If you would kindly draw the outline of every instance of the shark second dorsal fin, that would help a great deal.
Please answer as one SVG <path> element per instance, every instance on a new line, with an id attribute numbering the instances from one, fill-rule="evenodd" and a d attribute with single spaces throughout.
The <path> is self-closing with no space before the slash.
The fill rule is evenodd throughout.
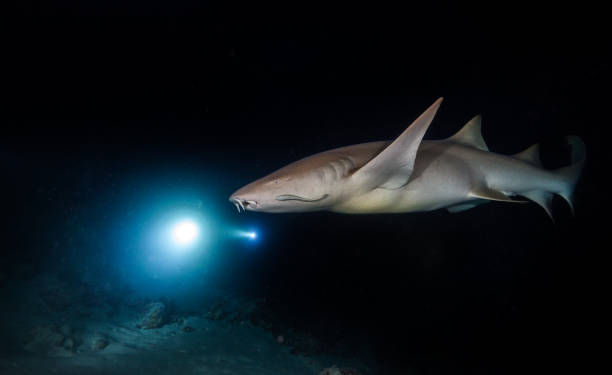
<path id="1" fill-rule="evenodd" d="M 482 116 L 478 115 L 473 118 L 467 123 L 454 135 L 447 139 L 449 141 L 455 142 L 476 148 L 485 151 L 489 151 L 489 150 L 482 136 L 481 129 L 481 117 Z"/>
<path id="2" fill-rule="evenodd" d="M 351 177 L 360 181 L 360 185 L 369 189 L 377 188 L 394 189 L 400 188 L 408 182 L 413 170 L 418 148 L 443 99 L 439 98 L 424 112 L 398 137 L 382 151 L 353 174 Z"/>
<path id="3" fill-rule="evenodd" d="M 519 159 L 530 164 L 540 167 L 542 166 L 541 161 L 539 155 L 539 144 L 534 144 L 525 150 L 512 156 L 517 159 Z"/>

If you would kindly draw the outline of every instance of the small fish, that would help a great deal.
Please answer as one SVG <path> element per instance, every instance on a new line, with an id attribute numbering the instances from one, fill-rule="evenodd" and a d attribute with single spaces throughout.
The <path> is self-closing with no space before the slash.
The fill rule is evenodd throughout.
<path id="1" fill-rule="evenodd" d="M 526 202 L 515 197 L 522 196 L 540 205 L 552 219 L 551 204 L 554 193 L 563 197 L 574 211 L 572 195 L 586 159 L 586 147 L 578 136 L 566 136 L 567 143 L 571 148 L 571 165 L 551 171 L 542 168 L 539 158 L 539 148 L 537 144 L 516 155 L 503 155 L 490 152 L 481 134 L 481 118 L 477 115 L 452 137 L 441 140 L 422 140 L 443 99 L 439 98 L 398 137 L 392 141 L 371 142 L 338 148 L 313 155 L 290 164 L 237 190 L 229 199 L 240 210 L 279 213 L 285 212 L 328 211 L 351 214 L 368 213 L 395 213 L 427 211 L 445 208 L 452 213 L 464 211 L 490 201 Z"/>

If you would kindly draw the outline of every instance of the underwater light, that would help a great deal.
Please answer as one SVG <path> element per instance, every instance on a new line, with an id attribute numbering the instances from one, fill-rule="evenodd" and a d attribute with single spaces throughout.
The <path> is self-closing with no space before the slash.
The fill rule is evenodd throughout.
<path id="1" fill-rule="evenodd" d="M 178 245 L 184 246 L 192 244 L 198 237 L 198 227 L 194 221 L 190 220 L 184 220 L 177 223 L 174 227 L 172 231 L 172 237 L 175 243 Z"/>
<path id="2" fill-rule="evenodd" d="M 255 238 L 256 240 L 257 234 L 254 232 L 250 232 L 247 234 L 249 238 L 254 240 Z"/>

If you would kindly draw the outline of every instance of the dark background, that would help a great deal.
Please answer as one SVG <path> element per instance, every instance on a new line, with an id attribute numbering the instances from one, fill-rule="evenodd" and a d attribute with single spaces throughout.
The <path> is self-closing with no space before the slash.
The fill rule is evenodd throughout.
<path id="1" fill-rule="evenodd" d="M 572 218 L 563 202 L 555 199 L 556 225 L 535 205 L 515 206 L 493 203 L 454 216 L 442 211 L 415 214 L 350 216 L 325 213 L 274 215 L 246 214 L 268 232 L 263 253 L 236 261 L 244 276 L 231 284 L 245 294 L 264 295 L 285 308 L 296 326 L 334 340 L 348 332 L 357 332 L 374 345 L 378 359 L 393 371 L 419 370 L 424 373 L 488 373 L 582 369 L 597 358 L 599 262 L 604 249 L 594 239 L 601 223 L 595 216 L 605 192 L 597 181 L 606 159 L 602 127 L 606 127 L 610 63 L 602 11 L 585 2 L 568 7 L 515 3 L 410 5 L 399 7 L 345 5 L 208 3 L 193 1 L 105 1 L 75 2 L 17 1 L 3 26 L 2 62 L 3 128 L 0 138 L 7 232 L 3 267 L 19 262 L 37 263 L 41 269 L 63 251 L 47 246 L 75 213 L 95 227 L 104 225 L 128 200 L 121 191 L 138 195 L 139 179 L 173 175 L 169 184 L 193 183 L 219 195 L 211 199 L 223 202 L 237 188 L 296 159 L 337 146 L 393 138 L 440 95 L 446 98 L 426 138 L 449 137 L 474 115 L 482 112 L 484 137 L 493 152 L 514 153 L 543 140 L 543 163 L 552 168 L 565 163 L 560 140 L 567 133 L 582 136 L 590 158 L 576 194 L 576 218 Z M 236 215 L 228 202 L 224 216 Z"/>

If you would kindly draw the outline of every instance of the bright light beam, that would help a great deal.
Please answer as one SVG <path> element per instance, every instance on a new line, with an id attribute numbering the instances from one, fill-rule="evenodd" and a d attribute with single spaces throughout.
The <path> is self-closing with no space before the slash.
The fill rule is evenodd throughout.
<path id="1" fill-rule="evenodd" d="M 173 227 L 172 232 L 172 238 L 175 244 L 182 246 L 186 246 L 191 244 L 195 242 L 199 234 L 198 226 L 191 220 L 184 220 L 179 222 Z"/>
<path id="2" fill-rule="evenodd" d="M 234 233 L 235 236 L 238 237 L 246 238 L 253 241 L 257 239 L 258 237 L 258 235 L 256 231 L 248 231 L 236 230 Z"/>

